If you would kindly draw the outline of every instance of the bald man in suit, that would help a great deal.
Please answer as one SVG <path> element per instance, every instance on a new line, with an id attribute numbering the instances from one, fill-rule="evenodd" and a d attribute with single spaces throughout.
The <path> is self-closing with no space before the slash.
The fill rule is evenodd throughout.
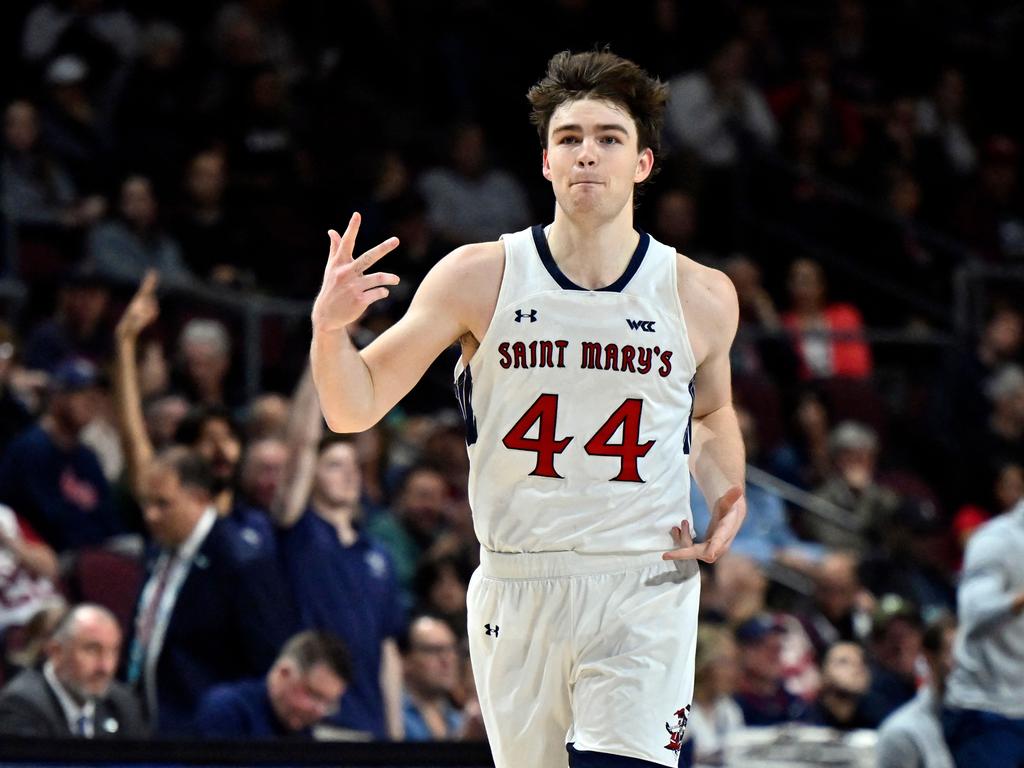
<path id="1" fill-rule="evenodd" d="M 83 604 L 72 609 L 59 625 L 46 649 L 47 660 L 41 670 L 29 669 L 18 674 L 0 693 L 0 735 L 48 738 L 103 738 L 142 739 L 149 733 L 138 699 L 127 687 L 113 680 L 118 664 L 122 639 L 121 629 L 112 613 L 99 605 Z"/>

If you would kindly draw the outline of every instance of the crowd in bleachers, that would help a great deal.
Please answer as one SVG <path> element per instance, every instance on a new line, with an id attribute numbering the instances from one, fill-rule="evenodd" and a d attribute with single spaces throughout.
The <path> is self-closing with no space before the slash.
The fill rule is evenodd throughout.
<path id="1" fill-rule="evenodd" d="M 4 6 L 2 200 L 0 363 L 0 631 L 4 654 L 0 731 L 46 734 L 6 703 L 44 683 L 73 691 L 110 688 L 115 715 L 64 707 L 69 732 L 91 736 L 120 721 L 159 736 L 268 737 L 312 730 L 340 738 L 477 739 L 484 737 L 465 648 L 465 590 L 478 558 L 466 496 L 467 453 L 450 381 L 457 350 L 444 355 L 383 423 L 357 436 L 326 435 L 306 362 L 309 325 L 263 315 L 258 332 L 260 387 L 254 393 L 238 316 L 209 297 L 313 299 L 327 252 L 326 230 L 360 209 L 366 247 L 394 233 L 403 245 L 386 260 L 403 281 L 352 330 L 362 345 L 399 318 L 421 278 L 450 248 L 550 219 L 551 206 L 523 96 L 554 51 L 609 43 L 670 85 L 661 172 L 640 197 L 638 224 L 687 255 L 727 271 L 741 300 L 741 330 L 733 350 L 734 390 L 750 464 L 780 481 L 747 485 L 748 519 L 729 555 L 705 571 L 692 733 L 700 756 L 711 761 L 731 728 L 790 721 L 871 729 L 944 675 L 963 549 L 975 530 L 1024 499 L 1024 278 L 1024 198 L 1019 181 L 1024 110 L 1012 94 L 1024 61 L 1020 20 L 966 2 L 889 4 L 859 1 L 695 4 L 650 0 L 627 12 L 612 1 L 288 3 L 260 0 L 193 4 L 50 0 Z M 972 265 L 1006 269 L 954 323 L 955 271 Z M 68 660 L 87 641 L 106 650 L 89 670 Z M 707 504 L 694 498 L 696 532 L 707 524 Z M 893 333 L 899 346 L 873 341 L 880 328 Z"/>

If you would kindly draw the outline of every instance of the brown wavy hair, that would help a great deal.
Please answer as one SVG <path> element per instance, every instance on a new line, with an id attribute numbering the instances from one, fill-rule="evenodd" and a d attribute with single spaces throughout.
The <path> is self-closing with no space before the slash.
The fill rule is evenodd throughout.
<path id="1" fill-rule="evenodd" d="M 532 107 L 530 120 L 537 128 L 542 147 L 547 149 L 549 124 L 554 111 L 564 103 L 587 98 L 606 101 L 624 109 L 635 122 L 637 128 L 639 151 L 650 147 L 656 158 L 660 152 L 660 141 L 667 98 L 667 86 L 630 60 L 618 56 L 607 50 L 579 53 L 561 52 L 552 57 L 548 63 L 546 76 L 527 91 L 527 97 Z"/>

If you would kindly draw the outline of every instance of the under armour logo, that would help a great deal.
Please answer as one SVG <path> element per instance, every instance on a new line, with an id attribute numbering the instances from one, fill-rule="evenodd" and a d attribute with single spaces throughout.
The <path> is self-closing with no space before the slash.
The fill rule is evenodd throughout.
<path id="1" fill-rule="evenodd" d="M 499 625 L 493 625 L 489 624 L 485 624 L 486 635 L 491 636 L 497 637 L 499 633 Z"/>
<path id="2" fill-rule="evenodd" d="M 627 323 L 630 329 L 635 330 L 641 330 L 647 332 L 654 332 L 654 327 L 655 321 L 633 320 L 627 318 Z"/>
<path id="3" fill-rule="evenodd" d="M 529 313 L 525 313 L 521 310 L 516 309 L 516 313 L 515 320 L 517 323 L 521 322 L 525 318 L 529 319 L 531 323 L 537 321 L 537 310 L 533 309 L 530 310 Z"/>

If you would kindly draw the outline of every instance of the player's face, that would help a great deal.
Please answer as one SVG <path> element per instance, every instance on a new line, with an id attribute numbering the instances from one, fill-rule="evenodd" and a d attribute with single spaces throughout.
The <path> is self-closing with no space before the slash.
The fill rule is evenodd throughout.
<path id="1" fill-rule="evenodd" d="M 605 101 L 583 99 L 562 104 L 556 109 L 549 124 L 548 145 L 543 154 L 543 175 L 551 182 L 559 207 L 570 216 L 610 220 L 631 204 L 634 186 L 649 176 L 653 166 L 653 154 L 649 148 L 639 150 L 636 123 L 624 109 Z"/>

